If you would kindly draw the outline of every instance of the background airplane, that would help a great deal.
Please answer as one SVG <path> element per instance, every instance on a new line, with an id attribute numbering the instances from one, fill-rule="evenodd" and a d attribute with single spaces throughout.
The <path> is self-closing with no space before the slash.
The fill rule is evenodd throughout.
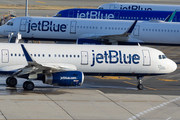
<path id="1" fill-rule="evenodd" d="M 19 31 L 22 35 L 22 39 L 42 40 L 59 41 L 77 41 L 77 43 L 85 42 L 85 43 L 94 41 L 93 40 L 102 42 L 104 44 L 111 44 L 138 43 L 155 44 L 178 45 L 180 44 L 180 23 L 176 22 L 171 22 L 149 21 L 142 21 L 118 20 L 111 20 L 89 19 L 65 18 L 53 17 L 19 17 L 12 19 L 6 24 L 0 27 L 0 34 L 7 37 L 10 33 L 14 33 L 15 38 Z"/>
<path id="2" fill-rule="evenodd" d="M 129 76 L 136 76 L 138 81 L 137 89 L 143 89 L 142 80 L 143 76 L 158 75 L 166 74 L 175 71 L 177 67 L 176 63 L 169 59 L 160 51 L 152 48 L 139 46 L 125 46 L 87 45 L 76 45 L 44 44 L 19 44 L 15 43 L 10 44 L 6 43 L 1 43 L 0 46 L 1 55 L 0 58 L 1 59 L 0 66 L 0 74 L 7 74 L 12 75 L 6 79 L 7 85 L 12 87 L 16 86 L 17 82 L 15 76 L 28 79 L 29 81 L 24 82 L 23 87 L 26 90 L 34 90 L 34 83 L 30 80 L 42 80 L 46 84 L 61 86 L 77 86 L 82 85 L 84 79 L 84 75 L 113 76 L 119 76 L 124 75 Z"/>
<path id="3" fill-rule="evenodd" d="M 120 3 L 114 2 L 116 3 L 110 3 L 104 4 L 99 6 L 98 9 L 112 9 L 127 10 L 145 10 L 152 11 L 150 10 L 157 11 L 171 11 L 180 10 L 180 5 L 171 5 L 167 4 L 169 5 L 163 4 L 151 4 L 135 3 Z"/>
<path id="4" fill-rule="evenodd" d="M 86 9 L 76 8 L 74 9 L 68 9 L 62 10 L 55 14 L 54 17 L 62 17 L 77 18 L 81 18 L 98 19 L 108 19 L 125 20 L 141 20 L 145 21 L 154 20 L 166 20 L 167 17 L 173 13 L 173 11 L 143 11 L 137 10 L 139 11 L 133 10 L 120 10 L 114 9 L 116 10 L 110 9 Z M 169 21 L 176 22 L 180 22 L 180 12 L 175 12 L 173 18 Z"/>

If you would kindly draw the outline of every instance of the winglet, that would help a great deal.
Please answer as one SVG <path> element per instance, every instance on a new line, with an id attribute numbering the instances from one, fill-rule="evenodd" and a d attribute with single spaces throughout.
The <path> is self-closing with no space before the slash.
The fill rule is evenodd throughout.
<path id="1" fill-rule="evenodd" d="M 168 22 L 172 22 L 173 19 L 177 11 L 175 10 L 172 14 L 168 15 L 168 17 L 163 21 Z"/>
<path id="2" fill-rule="evenodd" d="M 28 63 L 30 62 L 34 62 L 34 61 L 26 49 L 22 43 L 21 45 L 22 49 L 24 53 L 26 59 Z"/>
<path id="3" fill-rule="evenodd" d="M 130 35 L 134 29 L 135 26 L 137 22 L 137 20 L 135 20 L 135 21 L 130 27 L 124 34 Z"/>

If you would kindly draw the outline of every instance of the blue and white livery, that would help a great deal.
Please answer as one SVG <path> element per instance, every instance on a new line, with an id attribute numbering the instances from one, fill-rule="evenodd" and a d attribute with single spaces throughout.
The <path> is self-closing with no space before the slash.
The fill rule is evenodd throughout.
<path id="1" fill-rule="evenodd" d="M 67 9 L 59 11 L 58 13 L 53 16 L 56 17 L 62 17 L 77 18 L 94 19 L 107 19 L 124 20 L 141 20 L 145 21 L 154 20 L 162 20 L 164 21 L 169 15 L 173 13 L 173 11 L 145 11 L 127 10 L 123 10 L 101 9 L 84 9 L 77 8 L 73 9 Z M 170 21 L 175 22 L 180 22 L 180 12 L 177 11 L 173 17 L 175 17 Z"/>
<path id="2" fill-rule="evenodd" d="M 151 4 L 135 3 L 120 3 L 114 2 L 116 3 L 110 3 L 104 4 L 99 6 L 98 9 L 110 9 L 125 10 L 139 10 L 154 11 L 171 11 L 180 10 L 180 5 L 175 5 L 159 4 Z"/>
<path id="3" fill-rule="evenodd" d="M 139 46 L 130 46 L 96 45 L 78 45 L 42 44 L 20 44 L 10 43 L 12 44 L 4 43 L 0 43 L 0 50 L 1 51 L 0 58 L 0 74 L 8 74 L 12 77 L 8 77 L 6 81 L 7 85 L 12 87 L 16 85 L 17 81 L 15 77 L 19 77 L 28 79 L 29 81 L 24 82 L 23 86 L 25 90 L 34 90 L 34 84 L 29 80 L 42 80 L 46 84 L 61 86 L 78 86 L 83 84 L 84 79 L 84 75 L 113 76 L 119 76 L 124 75 L 129 76 L 136 76 L 138 80 L 138 89 L 143 89 L 142 80 L 142 76 L 156 75 L 160 75 L 170 73 L 176 70 L 177 66 L 173 61 L 169 59 L 160 51 L 152 48 Z"/>
<path id="4" fill-rule="evenodd" d="M 134 43 L 157 44 L 180 45 L 180 22 L 174 22 L 152 21 L 142 21 L 118 20 L 113 20 L 91 19 L 70 18 L 48 17 L 17 17 L 10 20 L 7 24 L 0 26 L 0 35 L 7 36 L 12 32 L 15 38 L 19 31 L 22 35 L 22 39 L 42 40 L 55 41 L 76 41 L 79 43 L 85 41 L 92 41 L 92 40 L 101 42 L 104 44 L 113 44 Z"/>

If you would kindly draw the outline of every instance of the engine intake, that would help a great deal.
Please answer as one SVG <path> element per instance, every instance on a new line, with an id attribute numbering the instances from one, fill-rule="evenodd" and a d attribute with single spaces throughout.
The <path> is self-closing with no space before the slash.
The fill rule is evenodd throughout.
<path id="1" fill-rule="evenodd" d="M 79 86 L 83 84 L 84 78 L 84 74 L 80 71 L 64 71 L 62 72 L 53 73 L 49 74 L 46 74 L 44 79 L 43 82 L 43 83 L 48 84 L 54 85 L 57 86 Z"/>

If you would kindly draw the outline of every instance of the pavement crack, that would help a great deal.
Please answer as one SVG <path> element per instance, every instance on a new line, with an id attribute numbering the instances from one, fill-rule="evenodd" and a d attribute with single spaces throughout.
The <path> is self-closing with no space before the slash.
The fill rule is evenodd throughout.
<path id="1" fill-rule="evenodd" d="M 7 120 L 7 119 L 4 114 L 3 114 L 1 110 L 0 111 L 0 112 L 4 118 L 6 120 Z"/>
<path id="2" fill-rule="evenodd" d="M 76 120 L 72 117 L 74 116 L 69 115 L 71 114 L 67 112 L 69 111 L 67 111 L 61 106 L 48 96 L 47 94 L 43 93 L 47 98 L 53 102 L 62 109 L 65 110 L 63 111 L 67 113 L 65 114 L 67 114 L 73 119 L 71 120 Z"/>
<path id="3" fill-rule="evenodd" d="M 108 97 L 100 91 L 99 92 L 100 94 L 112 102 L 126 111 L 131 114 L 131 115 L 136 117 L 136 119 L 140 120 L 137 116 L 127 109 L 121 105 L 117 103 L 110 98 Z"/>
<path id="4" fill-rule="evenodd" d="M 168 101 L 170 101 L 168 99 L 161 95 L 160 95 L 162 98 Z M 171 102 L 174 104 L 178 106 L 179 108 L 180 106 L 180 105 L 174 102 Z"/>

